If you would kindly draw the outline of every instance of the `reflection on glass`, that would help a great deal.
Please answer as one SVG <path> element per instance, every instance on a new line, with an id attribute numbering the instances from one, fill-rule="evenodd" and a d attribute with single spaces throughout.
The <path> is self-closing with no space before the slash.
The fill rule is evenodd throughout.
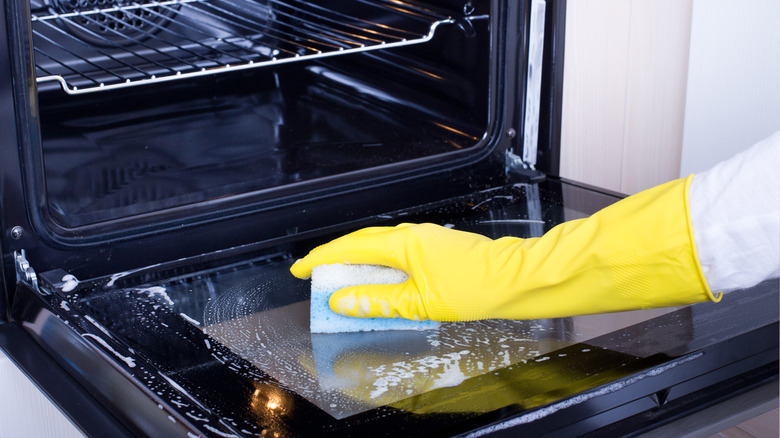
<path id="1" fill-rule="evenodd" d="M 210 296 L 204 308 L 201 327 L 205 333 L 280 382 L 282 386 L 302 396 L 335 418 L 343 418 L 386 405 L 392 405 L 420 412 L 429 410 L 472 411 L 476 409 L 495 409 L 508 402 L 508 395 L 494 396 L 482 406 L 471 401 L 441 405 L 441 400 L 416 397 L 438 389 L 467 387 L 466 395 L 481 391 L 494 393 L 513 388 L 511 398 L 522 401 L 527 393 L 528 403 L 550 402 L 538 386 L 543 376 L 559 375 L 555 382 L 545 381 L 545 385 L 583 382 L 583 374 L 566 368 L 575 360 L 603 362 L 604 349 L 584 344 L 588 340 L 667 312 L 672 309 L 545 320 L 523 321 L 496 320 L 444 323 L 438 329 L 419 331 L 388 331 L 353 333 L 313 334 L 309 332 L 309 300 L 302 300 L 276 306 L 283 297 L 300 296 L 301 281 L 287 279 L 286 274 L 290 263 L 286 262 L 241 270 L 201 280 L 206 286 L 193 282 L 167 288 L 172 301 L 184 304 L 194 290 L 207 290 Z M 264 398 L 253 409 L 278 409 L 282 404 L 271 395 L 264 394 Z M 609 360 L 628 360 L 629 355 L 615 353 Z M 459 398 L 451 394 L 445 397 L 451 401 Z M 582 359 L 587 354 L 595 357 Z"/>
<path id="2" fill-rule="evenodd" d="M 570 344 L 556 329 L 538 321 L 502 321 L 496 320 L 461 323 L 444 323 L 439 329 L 422 331 L 394 331 L 328 334 L 310 334 L 309 329 L 309 302 L 305 301 L 205 326 L 203 331 L 336 418 L 341 418 L 391 403 L 435 389 L 458 386 L 467 379 L 531 360 L 544 361 L 544 355 Z"/>

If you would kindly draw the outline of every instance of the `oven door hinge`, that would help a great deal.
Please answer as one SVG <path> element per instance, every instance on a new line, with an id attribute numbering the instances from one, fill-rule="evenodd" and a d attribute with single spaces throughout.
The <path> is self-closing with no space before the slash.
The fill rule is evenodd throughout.
<path id="1" fill-rule="evenodd" d="M 522 157 L 509 150 L 505 150 L 505 172 L 507 176 L 520 177 L 521 181 L 526 182 L 533 182 L 541 180 L 545 178 L 545 175 L 541 172 L 535 169 L 533 163 L 525 162 Z"/>
<path id="2" fill-rule="evenodd" d="M 533 163 L 529 163 L 524 161 L 522 157 L 516 154 L 510 150 L 506 150 L 505 163 L 507 172 L 523 170 L 534 169 Z"/>
<path id="3" fill-rule="evenodd" d="M 18 251 L 14 251 L 14 255 L 16 275 L 17 285 L 22 282 L 27 282 L 37 293 L 43 293 L 39 287 L 37 274 L 26 258 L 26 254 L 24 249 Z"/>

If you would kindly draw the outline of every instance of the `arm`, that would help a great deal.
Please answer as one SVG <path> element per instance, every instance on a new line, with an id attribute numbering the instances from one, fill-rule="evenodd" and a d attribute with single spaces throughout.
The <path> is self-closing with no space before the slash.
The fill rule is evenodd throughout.
<path id="1" fill-rule="evenodd" d="M 413 319 L 466 320 L 493 318 L 521 319 L 544 318 L 669 306 L 719 299 L 712 294 L 694 240 L 694 214 L 689 206 L 707 204 L 705 197 L 689 203 L 689 196 L 699 192 L 689 188 L 693 180 L 698 187 L 711 187 L 707 174 L 698 179 L 691 177 L 670 182 L 624 199 L 585 219 L 563 223 L 539 238 L 523 239 L 508 237 L 494 240 L 475 234 L 452 230 L 430 224 L 403 224 L 396 227 L 380 227 L 361 230 L 317 248 L 290 269 L 299 278 L 309 277 L 313 266 L 332 263 L 377 264 L 401 269 L 409 275 L 409 280 L 399 285 L 356 286 L 339 290 L 331 296 L 330 305 L 334 311 L 351 316 L 387 316 Z M 698 227 L 705 230 L 704 221 L 698 219 Z M 707 265 L 710 275 L 717 265 Z M 707 257 L 718 257 L 707 250 Z"/>
<path id="2" fill-rule="evenodd" d="M 709 285 L 713 290 L 728 291 L 752 286 L 763 280 L 780 277 L 780 130 L 764 141 L 703 173 L 696 175 L 690 189 L 690 206 L 694 237 L 703 272 Z"/>

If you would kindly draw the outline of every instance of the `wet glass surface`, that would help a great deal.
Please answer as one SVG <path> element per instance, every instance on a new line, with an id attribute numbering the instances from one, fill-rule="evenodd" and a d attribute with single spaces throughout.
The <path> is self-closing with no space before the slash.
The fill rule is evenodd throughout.
<path id="1" fill-rule="evenodd" d="M 374 422 L 394 422 L 393 429 L 407 423 L 441 430 L 443 418 L 455 425 L 498 412 L 522 412 L 607 383 L 658 364 L 734 330 L 712 320 L 709 309 L 728 309 L 713 303 L 687 307 L 544 320 L 444 323 L 435 330 L 326 334 L 309 333 L 309 282 L 293 278 L 287 269 L 311 244 L 306 243 L 220 264 L 179 262 L 173 266 L 158 266 L 83 282 L 65 294 L 68 281 L 53 284 L 65 310 L 84 315 L 95 329 L 89 337 L 102 345 L 115 345 L 112 350 L 144 384 L 154 387 L 162 382 L 174 389 L 171 403 L 187 415 L 220 424 L 233 430 L 256 432 L 274 429 L 293 434 L 312 429 L 336 433 Z M 487 191 L 443 204 L 429 210 L 396 212 L 377 218 L 377 225 L 426 220 L 495 237 L 503 235 L 538 236 L 562 220 L 580 217 L 613 202 L 616 198 L 553 181 L 535 185 L 520 184 Z M 756 315 L 739 321 L 739 331 L 754 323 L 758 327 L 766 318 Z M 750 304 L 763 312 L 776 319 L 777 310 Z M 64 278 L 63 273 L 50 273 L 43 278 Z M 446 416 L 435 421 L 425 415 Z M 204 417 L 204 410 L 215 418 Z"/>
<path id="2" fill-rule="evenodd" d="M 555 352 L 598 336 L 673 310 L 636 312 L 613 318 L 573 318 L 553 320 L 523 321 L 496 320 L 442 323 L 438 329 L 414 331 L 388 331 L 322 334 L 309 332 L 309 302 L 306 298 L 308 283 L 287 279 L 290 259 L 275 263 L 239 270 L 202 280 L 170 285 L 150 293 L 170 301 L 183 318 L 194 323 L 211 337 L 334 417 L 339 419 L 425 393 L 438 388 L 456 387 L 471 377 L 487 375 L 532 361 L 542 362 L 550 359 L 550 354 L 565 358 L 566 354 Z M 201 309 L 184 309 L 192 302 L 194 293 L 201 297 L 194 302 L 205 306 Z M 589 349 L 584 347 L 579 353 L 587 353 Z M 288 303 L 296 297 L 303 300 Z"/>

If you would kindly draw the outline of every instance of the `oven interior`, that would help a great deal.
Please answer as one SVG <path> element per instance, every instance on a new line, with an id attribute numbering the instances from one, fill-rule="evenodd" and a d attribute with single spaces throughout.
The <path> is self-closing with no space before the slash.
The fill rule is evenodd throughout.
<path id="1" fill-rule="evenodd" d="M 45 215 L 55 228 L 72 230 L 115 221 L 131 224 L 133 218 L 186 208 L 189 216 L 202 209 L 213 210 L 240 196 L 244 205 L 312 190 L 311 181 L 362 179 L 480 148 L 490 120 L 491 70 L 490 2 L 437 1 L 425 2 L 366 1 L 186 0 L 132 2 L 93 0 L 43 0 L 31 5 L 40 135 Z"/>

